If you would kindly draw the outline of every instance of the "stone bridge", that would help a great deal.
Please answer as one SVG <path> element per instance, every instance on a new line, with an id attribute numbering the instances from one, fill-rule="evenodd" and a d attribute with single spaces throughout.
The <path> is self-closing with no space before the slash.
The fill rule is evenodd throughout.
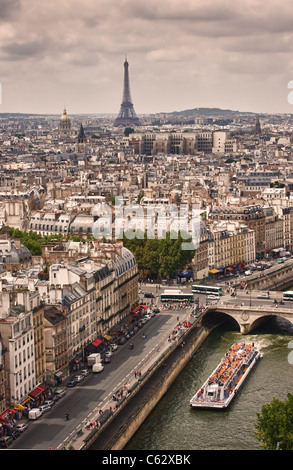
<path id="1" fill-rule="evenodd" d="M 251 306 L 211 305 L 207 306 L 202 316 L 202 320 L 201 322 L 203 326 L 208 325 L 209 322 L 212 322 L 220 319 L 221 314 L 226 315 L 234 319 L 239 324 L 240 331 L 243 335 L 248 334 L 257 327 L 269 317 L 281 317 L 287 320 L 293 326 L 293 309 L 289 308 L 275 308 L 270 306 L 255 307 Z"/>

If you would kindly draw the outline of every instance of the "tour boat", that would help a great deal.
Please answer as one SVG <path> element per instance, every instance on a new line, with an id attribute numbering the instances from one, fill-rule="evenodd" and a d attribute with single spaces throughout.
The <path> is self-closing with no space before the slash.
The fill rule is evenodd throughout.
<path id="1" fill-rule="evenodd" d="M 243 384 L 252 369 L 261 356 L 254 343 L 236 343 L 231 346 L 226 354 L 222 359 L 220 363 L 207 380 L 190 401 L 190 406 L 197 408 L 209 408 L 218 409 L 227 408 L 237 392 Z"/>

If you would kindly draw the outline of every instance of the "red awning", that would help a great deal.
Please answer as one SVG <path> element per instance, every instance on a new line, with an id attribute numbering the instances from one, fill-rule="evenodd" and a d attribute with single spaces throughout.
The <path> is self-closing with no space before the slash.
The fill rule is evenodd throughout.
<path id="1" fill-rule="evenodd" d="M 141 305 L 137 307 L 136 307 L 133 312 L 134 313 L 135 313 L 142 308 L 146 308 L 145 309 L 149 307 L 146 305 Z"/>
<path id="2" fill-rule="evenodd" d="M 35 398 L 39 397 L 42 393 L 42 390 L 38 388 L 37 388 L 28 394 L 30 395 L 30 396 L 34 398 Z"/>
<path id="3" fill-rule="evenodd" d="M 96 347 L 100 345 L 102 342 L 101 340 L 97 338 L 96 340 L 92 342 L 92 345 L 96 346 Z"/>
<path id="4" fill-rule="evenodd" d="M 7 418 L 10 412 L 17 413 L 17 411 L 13 409 L 8 409 L 6 410 L 0 414 L 0 421 L 6 423 Z"/>
<path id="5" fill-rule="evenodd" d="M 32 398 L 37 398 L 39 396 L 48 388 L 47 386 L 42 384 L 42 385 L 37 386 L 33 391 L 29 393 L 29 396 L 34 397 Z"/>

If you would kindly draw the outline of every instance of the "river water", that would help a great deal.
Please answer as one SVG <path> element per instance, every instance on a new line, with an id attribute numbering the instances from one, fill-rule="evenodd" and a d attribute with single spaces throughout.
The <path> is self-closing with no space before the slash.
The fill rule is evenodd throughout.
<path id="1" fill-rule="evenodd" d="M 293 393 L 293 364 L 289 364 L 288 355 L 293 350 L 288 348 L 288 344 L 293 338 L 293 329 L 284 320 L 275 318 L 258 330 L 249 335 L 243 336 L 238 331 L 221 327 L 212 332 L 195 354 L 173 384 L 123 450 L 261 450 L 260 443 L 256 438 L 254 431 L 258 413 L 264 404 L 270 403 L 274 397 L 282 400 L 286 399 L 288 392 Z M 240 341 L 253 341 L 259 348 L 263 356 L 258 362 L 252 371 L 238 394 L 234 399 L 227 410 L 200 410 L 192 409 L 189 405 L 189 400 L 196 392 L 219 363 L 222 357 L 233 343 Z"/>

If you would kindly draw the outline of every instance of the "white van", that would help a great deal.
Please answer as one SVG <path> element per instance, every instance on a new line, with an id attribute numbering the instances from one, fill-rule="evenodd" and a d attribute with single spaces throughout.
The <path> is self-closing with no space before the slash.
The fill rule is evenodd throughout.
<path id="1" fill-rule="evenodd" d="M 253 273 L 249 270 L 247 270 L 246 272 L 245 270 L 245 275 L 248 276 L 249 276 Z"/>
<path id="2" fill-rule="evenodd" d="M 97 363 L 93 365 L 92 368 L 92 373 L 98 373 L 102 371 L 103 371 L 104 367 L 102 364 L 103 363 Z"/>
<path id="3" fill-rule="evenodd" d="M 35 420 L 39 418 L 42 414 L 42 413 L 41 409 L 37 408 L 34 408 L 30 410 L 28 414 L 28 419 L 31 420 Z"/>

